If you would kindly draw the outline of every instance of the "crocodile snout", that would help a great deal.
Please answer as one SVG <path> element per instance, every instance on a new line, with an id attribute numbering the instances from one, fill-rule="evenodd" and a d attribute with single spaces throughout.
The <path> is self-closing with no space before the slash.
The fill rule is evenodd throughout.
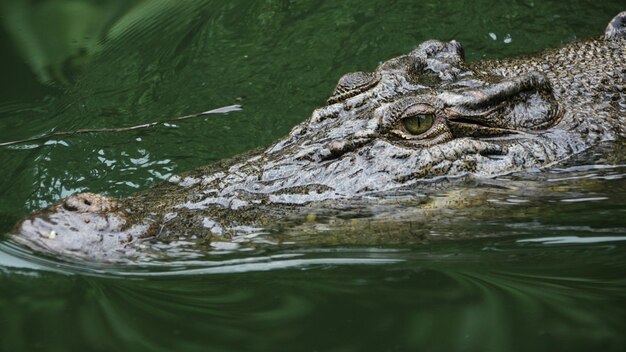
<path id="1" fill-rule="evenodd" d="M 127 226 L 128 221 L 123 213 L 119 211 L 117 202 L 113 199 L 103 195 L 91 193 L 81 193 L 69 197 L 56 204 L 25 219 L 17 225 L 12 237 L 13 241 L 26 246 L 35 251 L 42 251 L 52 254 L 72 257 L 110 259 L 122 253 L 127 257 L 129 250 L 126 246 L 146 230 L 140 226 Z"/>

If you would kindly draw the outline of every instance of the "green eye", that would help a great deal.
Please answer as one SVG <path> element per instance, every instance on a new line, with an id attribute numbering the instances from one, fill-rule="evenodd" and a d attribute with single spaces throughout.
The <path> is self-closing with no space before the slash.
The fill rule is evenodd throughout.
<path id="1" fill-rule="evenodd" d="M 432 127 L 434 123 L 434 115 L 413 115 L 403 119 L 402 123 L 406 131 L 414 135 L 419 135 L 424 133 Z"/>

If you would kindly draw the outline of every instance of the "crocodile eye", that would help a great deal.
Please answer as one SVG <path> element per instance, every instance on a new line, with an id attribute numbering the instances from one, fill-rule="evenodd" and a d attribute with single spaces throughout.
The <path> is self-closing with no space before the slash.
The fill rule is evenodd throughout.
<path id="1" fill-rule="evenodd" d="M 413 135 L 420 135 L 428 131 L 433 125 L 435 120 L 433 114 L 418 114 L 416 115 L 412 115 L 404 118 L 401 122 L 406 131 Z"/>

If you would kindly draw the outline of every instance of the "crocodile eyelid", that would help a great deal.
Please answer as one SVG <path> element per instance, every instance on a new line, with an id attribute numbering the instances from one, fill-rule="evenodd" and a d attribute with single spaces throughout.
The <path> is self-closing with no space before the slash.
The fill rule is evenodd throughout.
<path id="1" fill-rule="evenodd" d="M 388 105 L 384 106 L 382 111 L 380 111 L 379 126 L 387 130 L 394 128 L 398 121 L 407 116 L 406 112 L 413 107 L 420 106 L 425 106 L 422 113 L 429 114 L 438 115 L 438 109 L 424 101 L 410 98 L 399 101 L 397 101 Z"/>
<path id="2" fill-rule="evenodd" d="M 398 118 L 399 119 L 405 118 L 416 114 L 429 114 L 436 115 L 436 109 L 430 105 L 422 103 L 417 103 L 408 106 L 405 108 Z"/>

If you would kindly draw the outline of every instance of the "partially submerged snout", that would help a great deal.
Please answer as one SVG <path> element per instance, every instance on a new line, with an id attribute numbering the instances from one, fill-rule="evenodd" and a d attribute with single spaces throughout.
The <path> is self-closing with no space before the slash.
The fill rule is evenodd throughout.
<path id="1" fill-rule="evenodd" d="M 16 242 L 26 246 L 35 251 L 43 251 L 49 253 L 77 257 L 101 258 L 106 259 L 117 254 L 121 254 L 127 257 L 133 251 L 128 245 L 147 229 L 143 226 L 128 226 L 128 219 L 118 208 L 118 203 L 110 197 L 92 193 L 82 193 L 71 196 L 52 206 L 26 218 L 17 225 L 11 239 Z"/>

